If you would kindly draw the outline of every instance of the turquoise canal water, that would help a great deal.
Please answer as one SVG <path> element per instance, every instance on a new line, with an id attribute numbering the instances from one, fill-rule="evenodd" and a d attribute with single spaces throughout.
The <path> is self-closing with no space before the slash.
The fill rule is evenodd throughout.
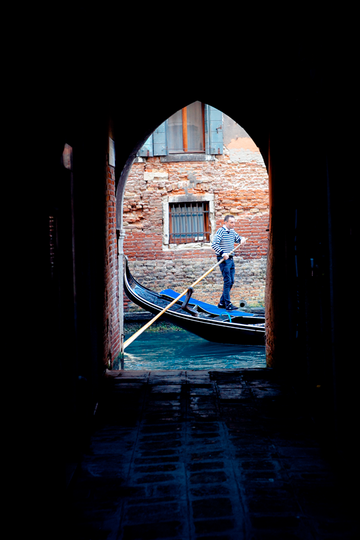
<path id="1" fill-rule="evenodd" d="M 213 343 L 196 336 L 188 332 L 170 331 L 150 333 L 144 333 L 125 349 L 124 368 L 131 370 L 160 370 L 187 369 L 196 370 L 219 369 L 258 368 L 266 368 L 265 347 L 256 345 L 238 345 Z M 130 337 L 130 332 L 125 338 Z"/>

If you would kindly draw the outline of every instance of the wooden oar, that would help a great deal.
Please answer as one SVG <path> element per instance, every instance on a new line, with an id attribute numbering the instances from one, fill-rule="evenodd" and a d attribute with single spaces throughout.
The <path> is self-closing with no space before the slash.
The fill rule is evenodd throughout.
<path id="1" fill-rule="evenodd" d="M 185 295 L 190 287 L 195 288 L 194 287 L 207 276 L 218 266 L 225 260 L 223 258 L 211 268 L 204 274 L 194 282 L 191 286 L 185 290 L 152 319 L 141 328 L 134 334 L 123 343 L 123 351 L 128 346 L 158 319 L 170 308 Z M 241 244 L 238 244 L 229 254 L 229 255 L 239 248 Z"/>

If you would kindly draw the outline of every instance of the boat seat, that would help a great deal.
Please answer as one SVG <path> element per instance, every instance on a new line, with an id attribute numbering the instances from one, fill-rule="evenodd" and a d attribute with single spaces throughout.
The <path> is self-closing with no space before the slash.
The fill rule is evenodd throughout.
<path id="1" fill-rule="evenodd" d="M 204 311 L 213 315 L 221 315 L 227 313 L 225 309 L 221 309 L 214 305 L 206 303 L 196 299 L 192 296 L 189 302 L 189 306 L 198 306 Z M 172 299 L 178 298 L 179 294 L 171 289 L 166 289 L 160 292 L 160 296 L 166 296 Z M 232 318 L 236 316 L 256 317 L 256 314 L 253 314 L 238 310 L 229 312 Z M 180 299 L 181 302 L 183 299 Z"/>

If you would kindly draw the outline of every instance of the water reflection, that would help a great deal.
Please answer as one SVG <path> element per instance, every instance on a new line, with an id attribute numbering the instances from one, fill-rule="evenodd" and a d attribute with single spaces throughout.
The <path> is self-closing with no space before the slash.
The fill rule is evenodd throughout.
<path id="1" fill-rule="evenodd" d="M 265 347 L 256 345 L 240 345 L 212 343 L 187 332 L 169 331 L 164 332 L 150 333 L 145 332 L 128 347 L 125 352 L 125 369 L 137 370 L 182 369 L 200 370 L 213 369 L 262 368 L 266 367 L 265 352 Z M 130 335 L 125 336 L 126 340 Z"/>

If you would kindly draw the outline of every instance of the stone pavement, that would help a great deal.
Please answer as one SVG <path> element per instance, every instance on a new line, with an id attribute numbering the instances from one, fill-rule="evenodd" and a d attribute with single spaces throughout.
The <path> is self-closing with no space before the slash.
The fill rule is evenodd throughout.
<path id="1" fill-rule="evenodd" d="M 96 417 L 97 425 L 73 486 L 69 506 L 68 538 L 73 534 L 77 540 L 196 539 L 276 540 L 291 539 L 351 539 L 360 537 L 355 518 L 318 443 L 313 425 L 292 391 L 282 387 L 272 371 L 265 370 L 204 371 L 111 371 L 107 373 L 103 395 Z"/>

